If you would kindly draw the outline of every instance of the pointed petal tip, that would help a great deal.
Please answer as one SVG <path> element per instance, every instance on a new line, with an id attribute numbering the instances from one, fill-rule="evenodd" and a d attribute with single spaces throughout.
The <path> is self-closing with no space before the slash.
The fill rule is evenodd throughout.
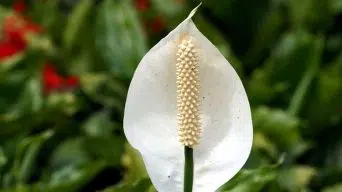
<path id="1" fill-rule="evenodd" d="M 198 9 L 202 4 L 202 3 L 201 1 L 199 5 L 198 5 L 192 10 L 187 18 L 188 19 L 190 19 L 194 16 Z"/>

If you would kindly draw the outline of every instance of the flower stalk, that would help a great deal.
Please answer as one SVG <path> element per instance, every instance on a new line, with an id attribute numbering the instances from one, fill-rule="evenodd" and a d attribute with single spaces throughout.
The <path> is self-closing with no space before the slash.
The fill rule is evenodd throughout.
<path id="1" fill-rule="evenodd" d="M 193 184 L 193 172 L 194 168 L 193 155 L 193 149 L 189 147 L 185 146 L 184 149 L 185 160 L 184 173 L 184 192 L 192 192 Z"/>

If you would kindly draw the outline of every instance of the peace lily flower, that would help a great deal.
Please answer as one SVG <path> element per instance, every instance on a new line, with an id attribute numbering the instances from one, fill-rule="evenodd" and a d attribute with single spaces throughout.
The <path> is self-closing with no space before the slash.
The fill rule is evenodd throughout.
<path id="1" fill-rule="evenodd" d="M 250 153 L 252 142 L 252 123 L 249 103 L 242 83 L 237 74 L 230 64 L 211 42 L 198 30 L 191 19 L 197 8 L 195 8 L 188 17 L 147 53 L 141 61 L 134 74 L 129 90 L 126 103 L 124 121 L 124 130 L 129 143 L 141 153 L 148 172 L 154 185 L 159 192 L 179 192 L 183 191 L 206 192 L 211 192 L 216 190 L 235 175 L 245 163 Z M 185 190 L 188 175 L 187 166 L 193 166 L 193 183 L 190 190 Z M 191 156 L 193 164 L 187 162 Z"/>

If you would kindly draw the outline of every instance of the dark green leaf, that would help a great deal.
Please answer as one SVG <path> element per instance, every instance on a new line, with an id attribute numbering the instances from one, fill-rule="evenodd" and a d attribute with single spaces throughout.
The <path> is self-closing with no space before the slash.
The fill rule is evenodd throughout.
<path id="1" fill-rule="evenodd" d="M 37 113 L 42 108 L 43 104 L 43 100 L 41 90 L 41 84 L 39 78 L 34 78 L 26 79 L 24 74 L 17 73 L 16 75 L 12 75 L 7 78 L 6 84 L 3 84 L 3 89 L 6 93 L 0 99 L 0 105 L 2 105 L 2 110 L 6 110 L 0 112 L 1 116 L 0 117 L 0 121 L 12 121 L 21 117 L 26 114 Z M 21 89 L 23 91 L 17 91 Z M 13 100 L 14 97 L 17 100 Z"/>
<path id="2" fill-rule="evenodd" d="M 330 1 L 310 0 L 303 0 L 301 1 L 291 0 L 289 1 L 289 5 L 291 20 L 293 25 L 298 28 L 307 27 L 315 29 L 320 29 L 318 30 L 324 29 L 328 26 L 332 19 L 332 10 L 330 6 Z"/>
<path id="3" fill-rule="evenodd" d="M 312 125 L 317 128 L 320 126 L 327 124 L 333 120 L 334 116 L 341 114 L 338 110 L 340 110 L 342 105 L 342 75 L 341 77 L 342 71 L 342 54 L 330 65 L 321 71 L 316 85 L 308 107 L 306 112 L 307 112 Z"/>
<path id="4" fill-rule="evenodd" d="M 317 171 L 315 168 L 308 166 L 294 165 L 289 168 L 286 168 L 279 170 L 277 178 L 279 186 L 289 191 L 302 191 L 306 189 L 309 185 L 313 177 L 317 175 Z"/>
<path id="5" fill-rule="evenodd" d="M 97 16 L 96 31 L 96 45 L 100 55 L 106 63 L 109 70 L 123 74 L 127 77 L 131 77 L 140 60 L 146 52 L 147 50 L 144 33 L 142 30 L 138 21 L 137 15 L 134 9 L 129 2 L 120 0 L 119 1 L 105 0 L 99 8 L 99 11 Z"/>
<path id="6" fill-rule="evenodd" d="M 121 157 L 124 151 L 124 139 L 121 137 L 109 135 L 108 136 L 94 137 L 86 137 L 85 140 L 84 146 L 89 156 L 96 159 L 100 159 L 104 161 L 108 164 L 113 166 L 117 166 L 121 164 Z"/>
<path id="7" fill-rule="evenodd" d="M 148 177 L 148 175 L 144 164 L 141 156 L 139 152 L 130 146 L 130 144 L 126 143 L 125 144 L 125 152 L 122 159 L 123 162 L 122 163 L 125 168 L 126 168 L 126 172 L 125 176 L 123 180 L 123 183 L 127 184 L 128 183 L 134 183 L 144 178 Z"/>
<path id="8" fill-rule="evenodd" d="M 342 0 L 332 0 L 328 1 L 330 2 L 330 8 L 332 9 L 333 13 L 337 14 L 342 12 Z"/>
<path id="9" fill-rule="evenodd" d="M 66 51 L 70 51 L 74 45 L 77 38 L 80 34 L 83 26 L 87 20 L 87 16 L 89 13 L 93 5 L 93 1 L 89 0 L 81 0 L 74 9 L 72 13 L 68 18 L 67 26 L 63 35 L 63 44 Z"/>
<path id="10" fill-rule="evenodd" d="M 323 192 L 338 192 L 342 191 L 342 183 L 338 184 L 324 188 L 322 191 Z"/>
<path id="11" fill-rule="evenodd" d="M 152 184 L 150 180 L 151 179 L 142 179 L 137 183 L 133 185 L 122 185 L 110 187 L 104 190 L 103 192 L 153 192 L 154 190 L 150 188 L 152 188 Z"/>
<path id="12" fill-rule="evenodd" d="M 260 131 L 269 137 L 269 139 L 276 143 L 281 150 L 293 150 L 299 147 L 302 140 L 299 131 L 300 122 L 298 118 L 294 117 L 279 109 L 272 109 L 265 107 L 259 107 L 253 111 L 253 120 L 255 129 Z"/>
<path id="13" fill-rule="evenodd" d="M 96 113 L 92 116 L 91 116 L 83 126 L 83 129 L 86 134 L 90 136 L 95 137 L 107 136 L 112 134 L 114 130 L 119 128 L 117 124 L 113 123 L 110 119 L 108 112 L 104 111 Z"/>
<path id="14" fill-rule="evenodd" d="M 81 77 L 81 86 L 85 93 L 88 95 L 93 99 L 107 107 L 111 107 L 119 111 L 123 111 L 124 107 L 124 99 L 126 98 L 127 88 L 123 83 L 123 82 L 118 79 L 114 76 L 102 74 L 86 74 L 82 76 Z"/>
<path id="15" fill-rule="evenodd" d="M 270 165 L 261 167 L 257 169 L 251 170 L 243 170 L 239 172 L 236 176 L 221 187 L 220 187 L 219 191 L 226 192 L 247 192 L 245 191 L 252 192 L 258 192 L 268 183 L 276 179 L 277 174 L 276 173 L 278 165 L 279 164 L 275 165 Z"/>

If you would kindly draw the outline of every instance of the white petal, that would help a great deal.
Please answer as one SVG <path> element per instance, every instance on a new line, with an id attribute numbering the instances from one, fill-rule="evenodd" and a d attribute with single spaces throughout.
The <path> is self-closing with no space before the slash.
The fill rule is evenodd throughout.
<path id="1" fill-rule="evenodd" d="M 243 85 L 233 68 L 217 49 L 199 32 L 191 20 L 192 14 L 148 52 L 140 63 L 135 73 L 130 86 L 125 107 L 124 130 L 129 143 L 142 154 L 147 170 L 153 183 L 159 192 L 181 192 L 183 188 L 184 147 L 178 142 L 177 131 L 176 82 L 176 52 L 180 37 L 187 33 L 196 39 L 200 58 L 200 78 L 202 102 L 202 115 L 203 131 L 199 145 L 194 148 L 194 192 L 209 192 L 214 191 L 237 173 L 241 168 L 249 156 L 252 142 L 252 123 L 249 104 Z"/>
<path id="2" fill-rule="evenodd" d="M 211 42 L 199 32 L 190 20 L 189 33 L 199 42 L 201 57 L 201 74 L 200 78 L 201 82 L 201 86 L 203 111 L 203 131 L 199 146 L 194 149 L 195 169 L 194 191 L 198 192 L 202 192 L 214 191 L 237 173 L 245 163 L 250 153 L 253 135 L 251 113 L 247 96 L 241 81 L 237 74 L 230 64 Z"/>

